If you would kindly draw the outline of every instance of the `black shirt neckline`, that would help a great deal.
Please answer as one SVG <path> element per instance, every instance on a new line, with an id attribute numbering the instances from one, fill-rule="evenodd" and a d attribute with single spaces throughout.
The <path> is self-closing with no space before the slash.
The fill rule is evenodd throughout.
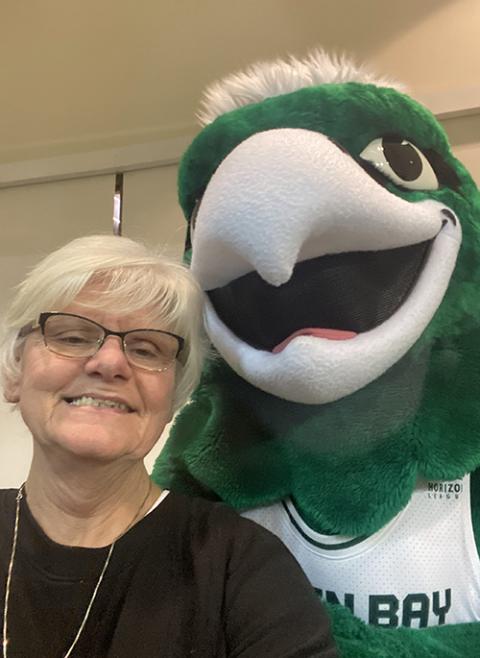
<path id="1" fill-rule="evenodd" d="M 45 576 L 54 580 L 79 581 L 96 581 L 107 557 L 110 546 L 95 548 L 68 546 L 55 542 L 45 533 L 32 514 L 28 505 L 27 497 L 25 492 L 20 504 L 18 535 L 16 558 L 28 561 L 31 566 Z M 163 525 L 158 523 L 158 516 L 164 514 L 169 506 L 169 500 L 172 496 L 171 491 L 157 507 L 139 521 L 116 541 L 107 573 L 111 575 L 117 570 L 125 567 L 137 558 L 141 536 L 148 542 L 148 535 L 155 529 L 157 536 Z M 13 536 L 17 491 L 11 490 L 13 504 L 12 525 L 9 541 L 13 540 Z"/>

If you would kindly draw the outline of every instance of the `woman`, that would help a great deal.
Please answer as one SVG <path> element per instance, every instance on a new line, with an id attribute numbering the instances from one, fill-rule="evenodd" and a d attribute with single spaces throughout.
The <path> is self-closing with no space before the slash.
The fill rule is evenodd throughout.
<path id="1" fill-rule="evenodd" d="M 18 407 L 33 437 L 33 457 L 27 481 L 19 490 L 0 491 L 0 582 L 4 584 L 3 611 L 3 656 L 144 658 L 154 656 L 239 656 L 246 657 L 335 656 L 325 613 L 301 571 L 276 538 L 222 505 L 162 491 L 151 482 L 143 462 L 177 408 L 185 402 L 198 380 L 204 348 L 201 336 L 201 294 L 185 267 L 168 261 L 127 238 L 93 236 L 77 239 L 45 258 L 27 277 L 7 313 L 1 359 L 5 398 Z"/>

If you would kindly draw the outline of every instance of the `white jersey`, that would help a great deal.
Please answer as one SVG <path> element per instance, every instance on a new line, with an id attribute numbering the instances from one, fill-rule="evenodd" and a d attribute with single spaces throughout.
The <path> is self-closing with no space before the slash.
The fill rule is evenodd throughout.
<path id="1" fill-rule="evenodd" d="M 301 565 L 315 588 L 324 600 L 343 603 L 358 617 L 373 625 L 388 627 L 404 626 L 421 627 L 476 621 L 480 621 L 480 561 L 475 543 L 471 518 L 470 499 L 470 476 L 466 475 L 462 480 L 449 481 L 423 481 L 419 482 L 407 506 L 390 522 L 376 533 L 365 538 L 353 538 L 323 535 L 310 529 L 302 519 L 290 499 L 268 506 L 247 511 L 243 515 L 267 528 L 282 539 Z"/>

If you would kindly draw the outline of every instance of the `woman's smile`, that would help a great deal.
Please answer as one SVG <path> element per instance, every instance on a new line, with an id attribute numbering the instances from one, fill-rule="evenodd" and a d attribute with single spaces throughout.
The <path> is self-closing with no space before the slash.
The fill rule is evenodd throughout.
<path id="1" fill-rule="evenodd" d="M 79 408 L 85 408 L 104 409 L 126 413 L 132 413 L 134 410 L 125 402 L 114 398 L 106 397 L 100 397 L 90 394 L 84 394 L 71 398 L 65 398 L 65 401 L 71 406 Z"/>

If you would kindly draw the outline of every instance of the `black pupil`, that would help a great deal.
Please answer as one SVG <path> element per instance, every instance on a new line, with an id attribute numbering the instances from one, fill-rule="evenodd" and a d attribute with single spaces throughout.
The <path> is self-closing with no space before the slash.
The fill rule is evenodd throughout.
<path id="1" fill-rule="evenodd" d="M 423 167 L 422 162 L 418 154 L 411 144 L 407 142 L 396 141 L 391 139 L 384 138 L 382 141 L 383 151 L 386 159 L 393 170 L 400 178 L 406 181 L 413 181 L 419 178 L 422 172 Z"/>

